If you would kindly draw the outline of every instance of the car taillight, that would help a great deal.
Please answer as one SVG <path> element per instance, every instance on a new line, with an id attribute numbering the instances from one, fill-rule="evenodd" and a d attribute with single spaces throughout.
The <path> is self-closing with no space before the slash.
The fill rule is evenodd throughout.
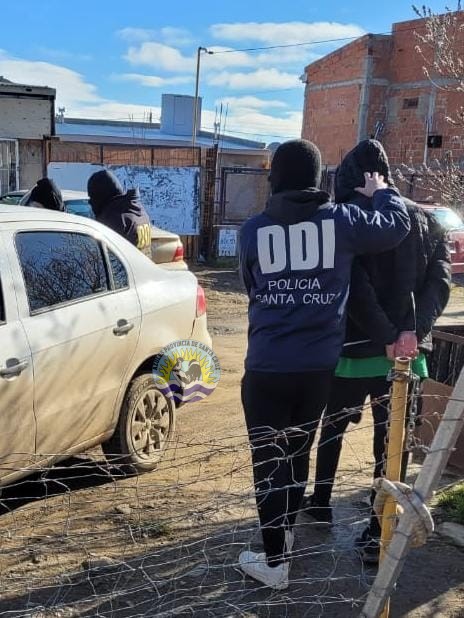
<path id="1" fill-rule="evenodd" d="M 184 249 L 182 245 L 179 245 L 176 249 L 175 253 L 174 253 L 172 261 L 174 262 L 181 261 L 184 259 Z"/>
<path id="2" fill-rule="evenodd" d="M 199 284 L 197 288 L 196 312 L 196 318 L 203 316 L 206 312 L 207 306 L 205 294 L 204 290 Z"/>

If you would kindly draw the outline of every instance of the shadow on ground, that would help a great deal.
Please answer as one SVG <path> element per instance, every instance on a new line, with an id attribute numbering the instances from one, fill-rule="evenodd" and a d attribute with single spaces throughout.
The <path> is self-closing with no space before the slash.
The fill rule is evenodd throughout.
<path id="1" fill-rule="evenodd" d="M 0 614 L 12 617 L 29 616 L 36 618 L 76 616 L 114 616 L 120 618 L 140 616 L 194 616 L 200 618 L 213 616 L 282 617 L 324 616 L 349 618 L 358 616 L 376 572 L 374 568 L 366 568 L 354 548 L 354 540 L 365 524 L 369 511 L 364 491 L 337 500 L 336 523 L 332 529 L 322 528 L 303 515 L 299 517 L 289 590 L 273 593 L 237 571 L 237 557 L 240 551 L 250 545 L 256 550 L 260 550 L 260 539 L 255 520 L 244 517 L 214 523 L 213 518 L 192 522 L 192 512 L 185 513 L 185 528 L 181 531 L 164 533 L 150 544 L 134 543 L 130 554 L 123 548 L 109 560 L 97 561 L 63 573 L 52 581 L 40 578 L 40 567 L 34 578 L 24 582 L 24 592 L 10 594 L 21 582 L 8 580 L 8 573 L 2 573 L 1 583 L 4 593 L 0 599 Z M 452 566 L 460 563 L 463 552 L 432 539 L 426 547 L 414 551 L 407 560 L 403 574 L 393 597 L 391 616 L 436 616 L 458 617 L 460 613 L 449 613 L 449 608 L 456 604 L 456 612 L 460 611 L 462 575 Z M 228 497 L 215 495 L 219 502 Z M 443 602 L 447 612 L 441 614 Z"/>
<path id="2" fill-rule="evenodd" d="M 18 509 L 23 506 L 55 496 L 61 495 L 72 491 L 92 488 L 111 483 L 123 476 L 117 468 L 108 466 L 105 460 L 96 460 L 83 456 L 70 458 L 42 472 L 38 472 L 24 479 L 2 489 L 0 500 L 0 516 Z"/>

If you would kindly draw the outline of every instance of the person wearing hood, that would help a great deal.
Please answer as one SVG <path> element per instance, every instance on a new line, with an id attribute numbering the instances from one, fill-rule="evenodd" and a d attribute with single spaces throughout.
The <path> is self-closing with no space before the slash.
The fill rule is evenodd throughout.
<path id="1" fill-rule="evenodd" d="M 315 431 L 328 400 L 334 370 L 343 345 L 345 326 L 345 308 L 348 297 L 351 269 L 355 255 L 388 250 L 395 246 L 408 234 L 410 223 L 405 207 L 395 188 L 391 190 L 375 170 L 360 180 L 358 191 L 372 198 L 373 210 L 367 213 L 355 205 L 331 204 L 328 193 L 319 190 L 321 175 L 321 156 L 317 147 L 309 141 L 295 140 L 280 145 L 272 160 L 270 178 L 272 194 L 263 213 L 248 220 L 240 231 L 240 273 L 249 297 L 248 347 L 242 384 L 242 400 L 251 447 L 256 499 L 265 553 L 243 551 L 238 562 L 245 573 L 275 590 L 288 587 L 289 554 L 293 544 L 293 528 L 303 497 L 308 476 L 309 454 Z"/>
<path id="2" fill-rule="evenodd" d="M 26 205 L 29 206 L 64 212 L 64 204 L 61 192 L 54 182 L 54 181 L 46 177 L 40 179 L 33 188 L 30 194 Z"/>
<path id="3" fill-rule="evenodd" d="M 139 193 L 137 189 L 132 189 L 124 193 L 122 185 L 113 173 L 106 170 L 102 170 L 93 174 L 88 181 L 88 189 L 89 201 L 97 221 L 106 225 L 125 238 L 151 259 L 152 255 L 151 242 L 151 226 L 149 218 L 141 202 Z"/>
<path id="4" fill-rule="evenodd" d="M 416 357 L 412 364 L 413 373 L 422 378 L 427 377 L 426 353 L 432 350 L 431 328 L 445 308 L 449 298 L 451 278 L 450 256 L 445 233 L 434 216 L 403 197 L 411 222 L 411 233 L 395 248 L 384 253 L 357 258 L 353 265 L 345 342 L 337 368 L 330 399 L 323 421 L 317 454 L 315 487 L 313 495 L 304 500 L 304 511 L 317 521 L 328 524 L 332 523 L 331 495 L 342 446 L 343 436 L 350 422 L 360 422 L 361 412 L 349 412 L 350 408 L 361 410 L 368 395 L 370 399 L 374 423 L 373 449 L 375 461 L 374 478 L 379 477 L 383 470 L 388 414 L 388 402 L 391 383 L 386 379 L 396 356 Z M 381 143 L 375 140 L 364 140 L 348 153 L 337 170 L 335 184 L 335 199 L 358 205 L 364 212 L 371 213 L 374 206 L 372 199 L 358 193 L 356 188 L 366 172 L 380 171 L 390 187 L 394 186 L 386 153 Z M 380 524 L 372 511 L 370 524 L 358 541 L 364 562 L 377 563 L 379 555 Z M 403 477 L 406 471 L 407 454 L 403 458 Z"/>

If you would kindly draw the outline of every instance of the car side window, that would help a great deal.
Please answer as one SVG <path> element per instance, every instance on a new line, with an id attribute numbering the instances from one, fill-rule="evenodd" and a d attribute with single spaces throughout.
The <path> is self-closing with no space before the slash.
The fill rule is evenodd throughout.
<path id="1" fill-rule="evenodd" d="M 108 277 L 102 247 L 99 242 L 92 237 L 85 234 L 71 232 L 39 231 L 21 232 L 16 235 L 16 245 L 23 274 L 30 308 L 32 312 L 88 297 L 109 290 Z"/>
<path id="2" fill-rule="evenodd" d="M 114 289 L 118 290 L 123 289 L 129 287 L 128 275 L 125 267 L 119 258 L 108 248 L 108 255 L 114 283 Z"/>

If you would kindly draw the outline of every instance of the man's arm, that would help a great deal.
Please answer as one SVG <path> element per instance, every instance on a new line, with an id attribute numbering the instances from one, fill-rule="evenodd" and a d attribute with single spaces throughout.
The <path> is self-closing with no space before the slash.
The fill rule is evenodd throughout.
<path id="1" fill-rule="evenodd" d="M 349 318 L 374 342 L 386 346 L 394 343 L 398 337 L 399 329 L 391 322 L 378 301 L 377 295 L 366 270 L 359 259 L 355 259 L 353 263 L 348 310 Z"/>
<path id="2" fill-rule="evenodd" d="M 365 187 L 356 189 L 361 193 L 372 198 L 373 211 L 365 211 L 354 205 L 342 205 L 341 209 L 342 219 L 345 223 L 347 235 L 351 241 L 354 253 L 358 255 L 366 253 L 379 253 L 394 248 L 406 237 L 410 229 L 409 215 L 403 201 L 396 190 L 388 188 L 382 177 L 376 171 L 372 175 L 365 173 L 366 183 Z"/>
<path id="3" fill-rule="evenodd" d="M 451 281 L 451 258 L 445 234 L 441 233 L 441 237 L 436 246 L 428 265 L 426 277 L 421 290 L 417 295 L 416 300 L 417 324 L 417 335 L 419 342 L 431 331 L 434 324 L 443 312 L 448 302 L 450 293 Z"/>

